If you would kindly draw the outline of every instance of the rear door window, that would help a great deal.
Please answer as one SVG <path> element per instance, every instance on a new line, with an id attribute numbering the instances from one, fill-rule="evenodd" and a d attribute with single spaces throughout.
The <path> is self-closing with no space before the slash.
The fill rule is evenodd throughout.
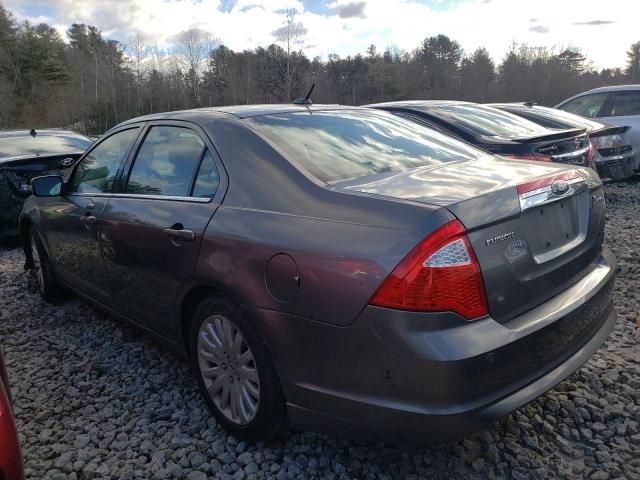
<path id="1" fill-rule="evenodd" d="M 199 169 L 193 189 L 192 196 L 197 197 L 213 198 L 218 188 L 220 181 L 220 176 L 213 157 L 211 153 L 207 150 L 205 153 Z"/>
<path id="2" fill-rule="evenodd" d="M 200 165 L 206 150 L 204 142 L 196 132 L 188 128 L 172 126 L 152 126 L 146 136 L 134 161 L 125 190 L 126 193 L 183 197 L 190 196 L 196 173 Z"/>
<path id="3" fill-rule="evenodd" d="M 617 116 L 640 115 L 640 91 L 620 91 L 613 94 L 610 111 L 605 115 L 610 116 Z"/>
<path id="4" fill-rule="evenodd" d="M 562 105 L 556 108 L 572 113 L 589 118 L 594 118 L 600 116 L 600 112 L 610 93 L 604 92 L 596 93 L 584 95 L 573 99 Z"/>
<path id="5" fill-rule="evenodd" d="M 118 170 L 126 156 L 133 141 L 137 135 L 140 128 L 133 128 L 117 132 L 104 139 L 83 158 L 75 170 L 71 187 L 71 192 L 82 193 L 98 193 L 111 192 Z"/>
<path id="6" fill-rule="evenodd" d="M 478 135 L 492 137 L 513 138 L 540 135 L 548 133 L 545 128 L 524 118 L 490 107 L 486 107 L 479 105 L 456 104 L 452 105 L 438 105 L 428 109 L 431 114 L 462 126 L 467 130 Z"/>

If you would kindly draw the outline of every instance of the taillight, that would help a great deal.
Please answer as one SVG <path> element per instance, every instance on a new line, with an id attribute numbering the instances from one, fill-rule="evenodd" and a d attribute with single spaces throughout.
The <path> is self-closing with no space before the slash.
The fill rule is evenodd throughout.
<path id="1" fill-rule="evenodd" d="M 592 142 L 589 143 L 589 144 L 586 163 L 586 166 L 595 170 L 595 168 L 596 170 L 594 156 L 595 158 L 595 148 Z"/>
<path id="2" fill-rule="evenodd" d="M 510 155 L 506 154 L 508 155 L 501 155 L 507 158 L 521 160 L 529 160 L 538 161 L 551 162 L 553 161 L 551 157 L 546 156 L 542 155 Z"/>
<path id="3" fill-rule="evenodd" d="M 371 299 L 370 304 L 384 307 L 415 311 L 450 311 L 458 314 L 467 320 L 473 320 L 488 314 L 486 295 L 480 267 L 462 224 L 457 220 L 444 225 L 426 238 L 405 257 L 385 280 Z"/>

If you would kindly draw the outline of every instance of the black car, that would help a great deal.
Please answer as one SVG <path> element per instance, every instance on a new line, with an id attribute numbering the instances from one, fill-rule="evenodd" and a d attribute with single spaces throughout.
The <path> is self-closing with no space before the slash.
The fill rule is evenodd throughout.
<path id="1" fill-rule="evenodd" d="M 549 129 L 515 115 L 485 105 L 456 101 L 434 100 L 432 101 L 404 101 L 375 104 L 367 106 L 392 112 L 458 138 L 491 153 L 511 158 L 527 160 L 549 161 L 582 166 L 592 166 L 592 153 L 585 128 L 559 130 Z"/>
<path id="2" fill-rule="evenodd" d="M 72 165 L 92 142 L 89 138 L 72 131 L 55 129 L 41 130 L 25 130 L 0 131 L 0 238 L 18 235 L 17 224 L 18 216 L 25 198 L 30 194 L 30 180 L 35 177 L 48 174 L 59 174 Z"/>
<path id="3" fill-rule="evenodd" d="M 492 104 L 490 106 L 519 116 L 548 128 L 558 129 L 577 128 L 583 128 L 587 130 L 594 153 L 594 162 L 597 170 L 602 179 L 620 180 L 633 176 L 636 155 L 631 142 L 627 133 L 630 127 L 626 126 L 613 126 L 593 119 L 589 119 L 558 109 L 540 106 L 529 102 L 516 103 Z"/>

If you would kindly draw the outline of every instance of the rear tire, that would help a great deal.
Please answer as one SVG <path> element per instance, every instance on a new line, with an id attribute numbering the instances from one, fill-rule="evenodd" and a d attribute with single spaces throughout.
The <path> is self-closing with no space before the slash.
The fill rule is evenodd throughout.
<path id="1" fill-rule="evenodd" d="M 201 302 L 195 310 L 191 321 L 190 338 L 190 350 L 193 367 L 197 372 L 199 387 L 212 413 L 227 432 L 242 440 L 255 441 L 272 439 L 281 433 L 286 423 L 285 400 L 276 372 L 265 345 L 252 324 L 247 320 L 238 306 L 222 296 L 212 295 Z"/>
<path id="2" fill-rule="evenodd" d="M 52 303 L 61 299 L 63 295 L 63 289 L 56 278 L 51 263 L 38 234 L 32 229 L 29 236 L 29 244 L 33 274 L 40 294 L 45 301 Z"/>

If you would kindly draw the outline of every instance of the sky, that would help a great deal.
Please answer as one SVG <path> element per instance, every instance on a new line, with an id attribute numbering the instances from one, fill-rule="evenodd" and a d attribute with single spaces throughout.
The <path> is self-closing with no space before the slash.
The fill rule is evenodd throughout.
<path id="1" fill-rule="evenodd" d="M 306 31 L 302 47 L 307 56 L 325 58 L 332 53 L 345 56 L 364 52 L 371 43 L 381 52 L 388 46 L 411 51 L 427 36 L 445 34 L 458 41 L 467 54 L 484 45 L 495 61 L 500 61 L 514 42 L 559 49 L 576 46 L 598 68 L 623 67 L 625 62 L 625 53 L 631 44 L 640 40 L 640 31 L 637 27 L 640 14 L 640 0 L 544 0 L 233 0 L 0 0 L 18 19 L 38 23 L 44 22 L 54 26 L 63 34 L 71 23 L 84 23 L 98 26 L 105 37 L 126 42 L 135 34 L 141 34 L 148 43 L 166 47 L 177 33 L 192 27 L 208 30 L 230 49 L 239 50 L 265 46 L 275 41 L 274 32 L 283 25 L 283 9 L 294 8 Z"/>

